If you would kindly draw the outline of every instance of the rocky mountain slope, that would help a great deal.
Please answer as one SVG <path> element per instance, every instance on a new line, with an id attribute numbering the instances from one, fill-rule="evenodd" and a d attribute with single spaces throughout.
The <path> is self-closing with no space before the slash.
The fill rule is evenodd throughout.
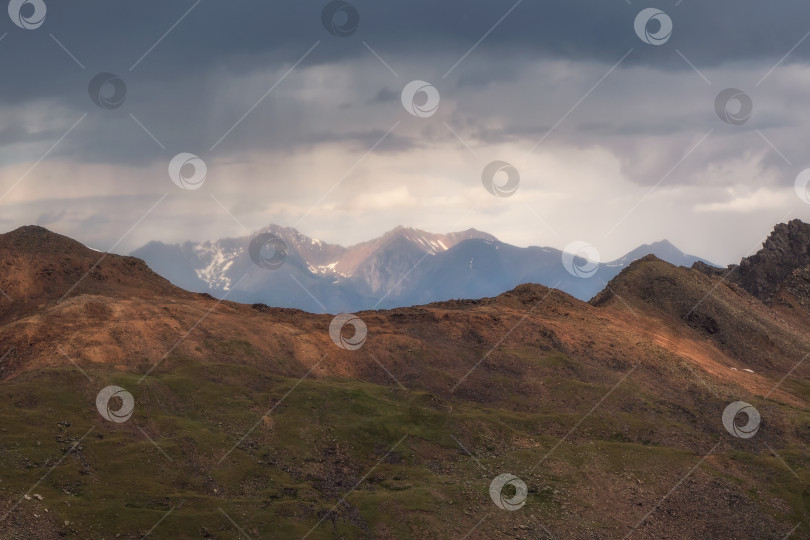
<path id="1" fill-rule="evenodd" d="M 278 306 L 297 308 L 312 312 L 334 312 L 399 307 L 457 298 L 475 298 L 498 295 L 522 283 L 532 282 L 554 287 L 587 301 L 603 288 L 605 284 L 632 261 L 651 253 L 675 265 L 690 266 L 701 259 L 683 253 L 667 241 L 641 246 L 618 260 L 601 264 L 589 279 L 583 279 L 566 271 L 561 264 L 562 253 L 557 249 L 536 247 L 520 248 L 501 242 L 491 235 L 472 229 L 458 233 L 435 234 L 407 227 L 398 227 L 379 238 L 346 248 L 310 238 L 293 229 L 270 226 L 252 237 L 176 245 L 153 242 L 133 252 L 134 256 L 144 259 L 152 268 L 178 286 L 196 292 L 207 292 L 217 297 L 248 303 L 260 302 Z M 282 239 L 286 246 L 287 260 L 277 271 L 248 276 L 238 287 L 234 287 L 249 271 L 251 263 L 248 253 L 251 239 L 269 232 Z M 312 293 L 301 295 L 304 289 Z"/>
<path id="2" fill-rule="evenodd" d="M 791 287 L 795 290 L 810 265 L 810 225 L 797 219 L 784 224 L 778 224 L 763 244 L 761 249 L 751 256 L 743 258 L 738 265 L 732 265 L 724 270 L 708 267 L 700 264 L 695 267 L 711 275 L 726 275 L 727 280 L 737 284 L 754 296 L 765 302 L 772 302 L 780 290 L 786 287 Z"/>
<path id="3" fill-rule="evenodd" d="M 271 537 L 276 538 L 785 538 L 810 538 L 810 369 L 803 359 L 810 349 L 810 321 L 786 304 L 765 304 L 729 280 L 645 256 L 629 265 L 590 304 L 541 285 L 524 284 L 496 297 L 356 313 L 367 333 L 359 348 L 350 324 L 333 331 L 334 317 L 215 299 L 177 289 L 136 259 L 98 253 L 40 228 L 26 228 L 0 236 L 0 287 L 4 291 L 0 329 L 0 535 L 4 538 L 191 538 Z M 106 410 L 98 406 L 100 391 L 113 384 L 133 396 L 131 417 L 116 422 L 102 416 L 127 404 L 117 397 Z M 754 407 L 761 419 L 752 438 L 738 435 L 750 417 L 743 413 L 724 425 L 724 411 L 740 400 Z M 515 482 L 491 493 L 499 475 L 511 474 L 526 486 Z M 524 498 L 513 512 L 502 502 Z"/>

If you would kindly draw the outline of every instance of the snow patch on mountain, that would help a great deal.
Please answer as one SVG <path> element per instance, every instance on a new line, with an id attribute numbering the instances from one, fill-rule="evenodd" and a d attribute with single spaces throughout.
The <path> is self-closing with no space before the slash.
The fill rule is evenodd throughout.
<path id="1" fill-rule="evenodd" d="M 206 242 L 193 247 L 193 252 L 203 265 L 194 269 L 198 278 L 207 284 L 211 290 L 220 290 L 227 291 L 231 289 L 232 281 L 227 271 L 233 266 L 234 258 L 245 251 L 240 249 L 228 253 L 217 243 Z"/>

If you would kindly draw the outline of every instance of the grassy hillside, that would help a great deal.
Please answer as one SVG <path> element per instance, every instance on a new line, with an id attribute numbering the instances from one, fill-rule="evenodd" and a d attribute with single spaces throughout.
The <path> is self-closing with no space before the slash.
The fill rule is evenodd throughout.
<path id="1" fill-rule="evenodd" d="M 785 463 L 758 444 L 731 437 L 720 424 L 723 402 L 711 403 L 716 423 L 696 431 L 693 418 L 706 416 L 706 411 L 685 409 L 678 414 L 629 378 L 563 442 L 559 441 L 617 381 L 585 384 L 573 378 L 549 376 L 548 406 L 531 413 L 440 398 L 429 393 L 336 378 L 302 380 L 271 375 L 251 367 L 221 363 L 203 365 L 187 358 L 171 357 L 160 371 L 138 383 L 140 374 L 83 366 L 88 378 L 77 369 L 47 369 L 27 373 L 2 385 L 0 464 L 4 476 L 0 489 L 4 514 L 42 476 L 49 473 L 28 495 L 39 494 L 44 500 L 23 500 L 2 523 L 3 536 L 26 538 L 33 530 L 42 537 L 106 538 L 142 536 L 150 531 L 153 538 L 303 537 L 315 526 L 308 538 L 400 537 L 469 538 L 622 537 L 718 442 L 716 450 L 634 534 L 640 538 L 682 533 L 687 522 L 691 538 L 715 536 L 781 538 L 796 523 L 806 519 L 810 496 L 810 467 L 804 449 L 789 441 L 771 446 Z M 137 404 L 130 421 L 120 424 L 105 421 L 94 407 L 97 391 L 110 383 L 131 390 Z M 524 479 L 529 489 L 525 507 L 515 513 L 498 509 L 487 495 L 490 481 L 504 471 Z M 779 416 L 785 424 L 773 426 L 787 438 L 810 429 L 810 415 L 764 399 L 754 405 Z M 533 360 L 550 375 L 568 360 L 560 355 L 539 355 Z M 581 402 L 577 407 L 555 407 L 561 396 Z M 256 428 L 229 453 L 252 426 Z M 771 429 L 766 416 L 762 431 Z"/>

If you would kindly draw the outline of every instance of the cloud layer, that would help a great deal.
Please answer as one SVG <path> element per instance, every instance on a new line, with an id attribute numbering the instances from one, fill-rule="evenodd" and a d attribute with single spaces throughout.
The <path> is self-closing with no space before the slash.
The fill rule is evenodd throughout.
<path id="1" fill-rule="evenodd" d="M 32 31 L 4 22 L 0 61 L 6 75 L 0 81 L 0 222 L 4 229 L 36 222 L 100 248 L 126 252 L 150 240 L 177 241 L 241 235 L 270 223 L 292 226 L 327 241 L 348 245 L 402 224 L 442 232 L 475 226 L 517 245 L 543 244 L 561 247 L 578 238 L 592 242 L 607 259 L 664 236 L 686 250 L 720 263 L 733 262 L 754 248 L 777 220 L 810 217 L 807 207 L 793 192 L 794 177 L 805 167 L 804 144 L 810 134 L 804 113 L 810 107 L 807 29 L 802 27 L 810 11 L 805 1 L 781 2 L 778 7 L 757 2 L 684 3 L 663 8 L 673 23 L 673 35 L 659 47 L 642 42 L 632 26 L 642 5 L 612 2 L 559 3 L 468 1 L 388 3 L 354 2 L 360 21 L 356 31 L 343 39 L 329 33 L 321 21 L 324 3 L 234 1 L 179 4 L 153 1 L 116 5 L 94 0 L 70 6 L 50 2 L 44 24 Z M 199 155 L 207 165 L 206 183 L 197 191 L 180 191 L 167 176 L 168 162 L 181 151 Z M 494 159 L 509 162 L 520 172 L 520 186 L 513 198 L 494 198 L 481 184 L 481 170 Z M 440 98 L 435 112 L 418 119 L 403 108 L 400 92 L 413 80 L 429 81 Z M 742 126 L 724 123 L 715 110 L 718 93 L 736 87 L 752 99 L 753 114 Z M 113 73 L 127 89 L 121 107 L 102 109 L 88 95 L 89 83 L 98 73 Z M 116 97 L 108 84 L 95 99 Z"/>

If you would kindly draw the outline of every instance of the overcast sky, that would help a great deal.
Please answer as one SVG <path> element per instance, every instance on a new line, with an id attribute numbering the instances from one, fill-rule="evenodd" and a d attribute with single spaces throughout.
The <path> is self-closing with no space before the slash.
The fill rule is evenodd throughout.
<path id="1" fill-rule="evenodd" d="M 243 236 L 273 222 L 325 241 L 347 245 L 370 239 L 400 224 L 442 233 L 476 227 L 512 244 L 563 247 L 576 239 L 592 243 L 608 261 L 641 244 L 667 238 L 684 250 L 722 264 L 734 263 L 758 246 L 775 223 L 797 217 L 810 221 L 810 207 L 793 189 L 798 174 L 810 166 L 806 150 L 810 135 L 810 5 L 804 0 L 736 0 L 643 2 L 622 0 L 555 1 L 465 0 L 386 2 L 155 0 L 134 2 L 14 0 L 0 30 L 0 231 L 37 223 L 102 250 L 127 253 L 151 240 L 173 242 Z M 520 184 L 510 197 L 495 196 L 483 186 L 482 171 L 494 160 L 512 165 L 496 176 L 496 189 L 516 170 Z M 198 170 L 188 164 L 172 182 L 169 163 L 180 153 L 198 155 Z M 193 174 L 206 165 L 205 181 Z M 409 99 L 408 88 L 426 88 Z M 726 104 L 717 97 L 736 94 Z"/>

